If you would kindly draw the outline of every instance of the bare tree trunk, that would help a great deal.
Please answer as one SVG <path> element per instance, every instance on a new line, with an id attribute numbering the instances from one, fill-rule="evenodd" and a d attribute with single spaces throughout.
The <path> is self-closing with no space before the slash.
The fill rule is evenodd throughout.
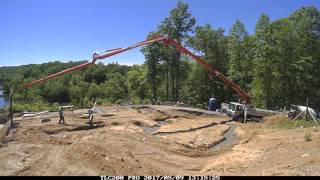
<path id="1" fill-rule="evenodd" d="M 176 78 L 176 93 L 175 102 L 179 101 L 179 97 L 180 83 L 180 70 L 179 63 L 180 65 L 179 58 L 176 59 L 177 63 L 176 68 L 177 73 Z"/>
<path id="2" fill-rule="evenodd" d="M 166 99 L 168 102 L 169 98 L 169 70 L 167 70 L 166 75 Z"/>
<path id="3" fill-rule="evenodd" d="M 306 117 L 305 115 L 306 122 L 308 119 L 308 112 L 309 114 L 308 105 L 308 97 L 307 95 L 306 102 Z"/>
<path id="4" fill-rule="evenodd" d="M 171 101 L 174 102 L 175 100 L 175 80 L 173 74 L 171 80 L 172 78 L 172 86 L 171 84 L 172 88 L 172 94 Z"/>
<path id="5" fill-rule="evenodd" d="M 156 101 L 157 101 L 157 84 L 155 78 L 153 80 L 153 100 Z"/>
<path id="6" fill-rule="evenodd" d="M 175 84 L 174 69 L 174 65 L 173 67 L 174 63 L 172 61 L 171 72 L 171 76 L 172 90 L 172 100 L 171 98 L 172 102 L 175 100 Z"/>

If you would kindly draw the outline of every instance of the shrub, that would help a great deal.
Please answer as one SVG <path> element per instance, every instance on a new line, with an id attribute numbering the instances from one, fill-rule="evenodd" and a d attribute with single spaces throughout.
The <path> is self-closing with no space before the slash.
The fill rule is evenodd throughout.
<path id="1" fill-rule="evenodd" d="M 312 141 L 312 134 L 310 133 L 306 133 L 304 137 L 305 141 L 307 142 Z"/>

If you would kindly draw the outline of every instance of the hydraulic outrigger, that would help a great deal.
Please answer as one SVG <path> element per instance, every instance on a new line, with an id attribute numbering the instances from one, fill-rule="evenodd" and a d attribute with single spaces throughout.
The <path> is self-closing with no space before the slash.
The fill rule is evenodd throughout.
<path id="1" fill-rule="evenodd" d="M 239 86 L 229 79 L 215 68 L 211 65 L 182 46 L 173 39 L 162 35 L 158 35 L 143 41 L 135 44 L 124 48 L 119 48 L 108 50 L 103 54 L 94 53 L 92 57 L 92 61 L 64 70 L 48 76 L 42 78 L 23 85 L 19 87 L 16 91 L 21 91 L 21 90 L 30 88 L 35 85 L 39 84 L 43 82 L 68 73 L 82 69 L 89 66 L 93 64 L 98 60 L 104 59 L 126 51 L 142 46 L 151 44 L 157 42 L 163 42 L 167 46 L 171 45 L 175 47 L 178 51 L 189 56 L 204 68 L 210 72 L 212 76 L 220 79 L 224 84 L 232 89 L 243 99 L 245 103 L 244 117 L 246 120 L 246 109 L 251 103 L 251 99 L 250 95 Z M 10 98 L 10 104 L 11 124 L 12 126 L 12 122 L 13 114 L 12 105 L 13 89 L 11 89 Z"/>

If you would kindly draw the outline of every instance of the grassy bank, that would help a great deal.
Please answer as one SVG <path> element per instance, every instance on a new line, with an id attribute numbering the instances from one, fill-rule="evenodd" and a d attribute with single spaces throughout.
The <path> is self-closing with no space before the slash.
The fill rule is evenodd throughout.
<path id="1" fill-rule="evenodd" d="M 304 127 L 302 128 L 315 127 L 320 127 L 319 125 L 320 124 L 316 124 L 311 117 L 306 120 L 305 118 L 296 120 L 293 121 L 286 117 L 282 117 L 277 123 L 277 124 L 272 125 L 273 128 L 281 128 L 288 129 L 299 128 Z M 318 118 L 318 123 L 319 123 L 320 122 Z"/>

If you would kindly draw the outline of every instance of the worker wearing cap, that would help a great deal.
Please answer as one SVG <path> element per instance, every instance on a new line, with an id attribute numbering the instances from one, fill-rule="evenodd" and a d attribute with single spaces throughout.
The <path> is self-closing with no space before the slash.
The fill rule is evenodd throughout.
<path id="1" fill-rule="evenodd" d="M 65 122 L 64 118 L 63 107 L 60 107 L 59 112 L 59 118 L 60 116 L 59 124 L 64 124 Z"/>

